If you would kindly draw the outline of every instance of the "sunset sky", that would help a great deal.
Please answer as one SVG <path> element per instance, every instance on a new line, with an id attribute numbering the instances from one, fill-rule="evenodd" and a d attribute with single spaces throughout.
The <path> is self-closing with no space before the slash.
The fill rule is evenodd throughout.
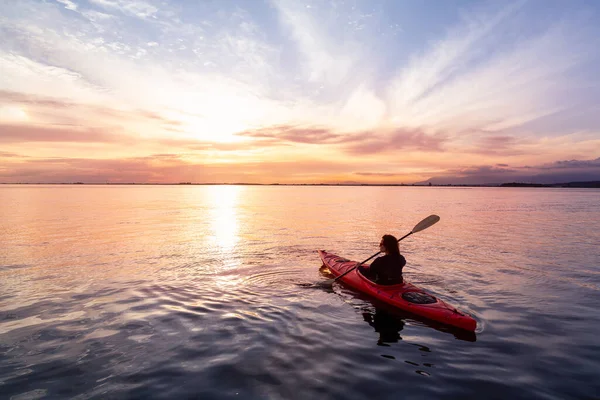
<path id="1" fill-rule="evenodd" d="M 158 182 L 332 183 L 337 182 L 386 183 L 498 183 L 515 181 L 558 182 L 600 179 L 600 1 L 503 1 L 413 0 L 364 1 L 240 0 L 17 0 L 0 2 L 0 182 Z"/>

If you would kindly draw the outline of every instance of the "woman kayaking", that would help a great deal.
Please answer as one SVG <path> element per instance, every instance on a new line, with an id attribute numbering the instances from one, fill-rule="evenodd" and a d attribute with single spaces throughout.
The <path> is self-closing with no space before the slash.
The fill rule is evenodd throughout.
<path id="1" fill-rule="evenodd" d="M 358 269 L 362 274 L 370 280 L 380 285 L 391 285 L 403 283 L 402 270 L 406 263 L 405 258 L 401 255 L 399 250 L 398 241 L 394 236 L 385 234 L 382 238 L 380 245 L 380 251 L 386 254 L 378 258 L 369 266 L 361 265 Z"/>

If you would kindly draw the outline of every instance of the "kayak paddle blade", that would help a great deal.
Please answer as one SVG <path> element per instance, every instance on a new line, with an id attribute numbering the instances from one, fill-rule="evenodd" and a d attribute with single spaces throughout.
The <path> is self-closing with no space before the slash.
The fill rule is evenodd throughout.
<path id="1" fill-rule="evenodd" d="M 420 222 L 413 228 L 412 233 L 415 233 L 423 230 L 428 228 L 436 223 L 440 220 L 440 217 L 436 215 L 430 215 L 424 219 Z"/>

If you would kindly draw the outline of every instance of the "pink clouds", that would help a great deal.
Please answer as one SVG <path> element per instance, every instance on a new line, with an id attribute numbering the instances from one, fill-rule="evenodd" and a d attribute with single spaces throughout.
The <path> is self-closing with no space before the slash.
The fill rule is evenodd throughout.
<path id="1" fill-rule="evenodd" d="M 64 127 L 56 126 L 14 125 L 0 124 L 0 143 L 15 143 L 38 142 L 61 142 L 84 143 L 112 143 L 116 142 L 126 144 L 132 140 L 122 136 L 109 133 L 96 128 L 80 127 L 68 126 Z"/>
<path id="2" fill-rule="evenodd" d="M 9 122 L 0 120 L 0 124 L 7 125 L 17 122 L 23 129 L 32 131 L 41 127 L 55 130 L 57 126 L 63 126 L 63 130 L 83 129 L 85 127 L 99 131 L 116 130 L 124 131 L 136 127 L 143 126 L 157 130 L 166 130 L 177 131 L 182 125 L 181 121 L 163 116 L 156 112 L 138 109 L 121 109 L 91 104 L 80 103 L 59 98 L 52 98 L 44 96 L 39 96 L 7 91 L 0 91 L 0 108 L 5 107 L 21 110 L 23 117 L 18 121 Z M 34 142 L 45 136 L 52 137 L 49 131 L 47 135 L 39 135 L 25 132 L 23 142 L 30 136 Z M 102 140 L 96 132 L 97 140 L 113 142 L 114 139 L 106 137 Z M 56 135 L 59 139 L 61 135 L 57 130 Z M 68 132 L 62 133 L 68 136 Z M 84 135 L 82 140 L 86 141 Z M 3 129 L 11 129 L 7 127 Z"/>
<path id="3" fill-rule="evenodd" d="M 427 151 L 440 151 L 446 138 L 439 134 L 428 134 L 418 129 L 400 129 L 372 131 L 363 131 L 347 133 L 337 132 L 332 129 L 319 127 L 302 127 L 286 125 L 280 125 L 238 133 L 238 135 L 260 139 L 264 145 L 273 145 L 283 143 L 299 143 L 315 145 L 337 145 L 344 151 L 351 155 L 365 155 L 383 153 L 396 150 L 407 149 Z"/>
<path id="4" fill-rule="evenodd" d="M 243 163 L 233 166 L 225 164 L 217 165 L 205 165 L 188 161 L 176 154 L 158 154 L 153 156 L 124 159 L 99 160 L 95 159 L 60 158 L 20 160 L 6 164 L 0 170 L 0 182 L 9 183 L 57 183 L 81 181 L 87 183 L 175 183 L 185 181 L 204 183 L 229 183 L 233 182 L 256 183 L 293 182 L 294 177 L 298 177 L 299 169 L 303 174 L 318 173 L 325 174 L 345 170 L 346 166 L 325 162 L 311 162 L 306 164 L 294 162 L 281 162 Z"/>
<path id="5" fill-rule="evenodd" d="M 1 152 L 0 159 L 5 158 L 0 165 L 0 183 L 58 183 L 79 181 L 89 183 L 175 183 L 185 181 L 200 183 L 330 183 L 341 182 L 398 184 L 415 182 L 413 174 L 407 174 L 401 166 L 390 171 L 358 170 L 352 158 L 337 160 L 274 161 L 209 164 L 191 160 L 181 155 L 168 153 L 120 159 L 63 158 L 41 158 L 23 157 L 15 153 Z M 510 166 L 506 164 L 484 165 L 452 169 L 440 176 L 421 180 L 438 184 L 498 184 L 512 181 L 546 183 L 593 180 L 600 180 L 600 158 L 593 160 L 570 160 L 535 166 Z"/>

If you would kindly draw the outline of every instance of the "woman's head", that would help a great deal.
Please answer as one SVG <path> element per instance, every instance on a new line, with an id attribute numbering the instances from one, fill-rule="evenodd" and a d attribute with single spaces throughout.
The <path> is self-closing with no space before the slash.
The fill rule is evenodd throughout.
<path id="1" fill-rule="evenodd" d="M 398 241 L 394 236 L 386 234 L 385 236 L 384 234 L 380 243 L 380 247 L 381 251 L 383 251 L 389 254 L 400 254 L 398 243 Z"/>

